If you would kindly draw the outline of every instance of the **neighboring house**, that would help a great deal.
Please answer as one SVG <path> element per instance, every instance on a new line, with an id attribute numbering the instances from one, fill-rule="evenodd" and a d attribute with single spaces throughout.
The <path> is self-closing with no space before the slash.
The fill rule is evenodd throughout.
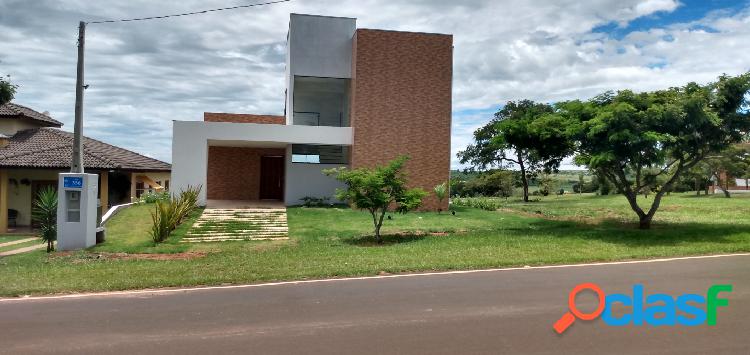
<path id="1" fill-rule="evenodd" d="M 44 114 L 14 103 L 0 105 L 0 233 L 8 232 L 8 222 L 11 228 L 31 226 L 32 199 L 40 189 L 46 186 L 57 188 L 58 172 L 69 172 L 71 161 L 73 134 L 59 129 L 62 123 Z M 168 189 L 171 169 L 169 164 L 114 146 L 89 138 L 84 138 L 84 166 L 86 172 L 99 174 L 100 198 L 103 214 L 108 206 L 131 201 L 145 191 Z"/>
<path id="2" fill-rule="evenodd" d="M 747 176 L 738 178 L 729 174 L 725 171 L 721 171 L 718 177 L 712 176 L 711 180 L 712 186 L 710 186 L 711 193 L 723 192 L 725 188 L 731 193 L 750 193 L 750 177 Z M 737 145 L 738 148 L 745 150 L 746 154 L 750 154 L 750 142 L 745 142 Z"/>
<path id="3" fill-rule="evenodd" d="M 731 193 L 740 192 L 750 192 L 750 179 L 740 178 L 736 178 L 731 176 L 727 176 L 726 172 L 721 172 L 718 180 L 714 177 L 711 179 L 712 185 L 710 188 L 712 193 L 723 192 L 728 182 L 728 186 L 727 190 Z"/>
<path id="4" fill-rule="evenodd" d="M 452 35 L 365 29 L 356 29 L 356 19 L 291 14 L 287 39 L 285 113 L 279 116 L 223 113 L 204 113 L 204 121 L 175 121 L 173 127 L 173 192 L 190 185 L 203 187 L 199 203 L 204 204 L 209 200 L 250 200 L 267 199 L 284 201 L 288 205 L 299 204 L 302 197 L 332 197 L 340 183 L 320 172 L 324 169 L 342 166 L 354 168 L 382 165 L 400 155 L 408 155 L 411 159 L 406 166 L 410 185 L 432 191 L 433 187 L 449 180 L 452 95 Z M 447 209 L 447 200 L 440 205 L 434 195 L 425 198 L 425 209 Z"/>

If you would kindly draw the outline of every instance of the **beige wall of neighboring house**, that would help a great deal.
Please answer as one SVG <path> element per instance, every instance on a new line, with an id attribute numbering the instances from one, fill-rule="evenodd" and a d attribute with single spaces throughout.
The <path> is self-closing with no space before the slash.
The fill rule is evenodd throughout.
<path id="1" fill-rule="evenodd" d="M 38 125 L 31 121 L 21 120 L 0 120 L 0 134 L 6 135 L 10 136 L 21 130 L 30 129 L 38 127 Z"/>
<path id="2" fill-rule="evenodd" d="M 8 208 L 13 209 L 18 211 L 17 225 L 24 226 L 30 225 L 31 221 L 31 211 L 33 198 L 32 195 L 32 186 L 38 184 L 47 182 L 57 185 L 57 174 L 64 171 L 32 169 L 12 169 L 8 171 L 8 178 L 9 182 L 8 189 Z"/>
<path id="3" fill-rule="evenodd" d="M 151 192 L 159 192 L 164 190 L 168 190 L 171 186 L 171 173 L 167 172 L 132 172 L 130 178 L 136 182 L 131 187 L 131 200 L 134 201 L 143 194 Z"/>

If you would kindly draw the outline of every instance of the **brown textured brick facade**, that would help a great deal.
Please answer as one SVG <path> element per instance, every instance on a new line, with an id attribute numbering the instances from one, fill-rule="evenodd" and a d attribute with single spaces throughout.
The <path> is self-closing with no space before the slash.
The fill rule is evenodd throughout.
<path id="1" fill-rule="evenodd" d="M 241 114 L 231 113 L 220 113 L 204 112 L 204 122 L 220 122 L 243 123 L 275 124 L 285 124 L 286 120 L 284 116 L 272 115 Z"/>
<path id="2" fill-rule="evenodd" d="M 285 156 L 285 148 L 257 148 L 210 146 L 208 151 L 207 194 L 207 199 L 230 200 L 259 200 L 260 180 L 260 157 L 265 156 Z"/>
<path id="3" fill-rule="evenodd" d="M 450 173 L 450 157 L 452 81 L 452 36 L 446 35 L 358 29 L 354 38 L 352 67 L 351 118 L 354 134 L 351 162 L 353 168 L 368 167 L 385 163 L 401 155 L 407 155 L 411 158 L 406 167 L 410 185 L 427 190 L 430 194 L 425 200 L 424 209 L 448 209 L 447 197 L 440 207 L 433 193 L 434 186 L 447 181 Z"/>

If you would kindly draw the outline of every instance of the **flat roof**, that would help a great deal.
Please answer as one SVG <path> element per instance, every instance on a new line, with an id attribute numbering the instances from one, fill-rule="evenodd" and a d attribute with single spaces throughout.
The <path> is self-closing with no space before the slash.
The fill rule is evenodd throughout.
<path id="1" fill-rule="evenodd" d="M 329 18 L 344 19 L 355 20 L 358 18 L 350 17 L 336 16 L 322 15 L 306 14 L 294 13 L 290 13 L 290 17 L 293 16 L 301 16 L 314 17 Z"/>

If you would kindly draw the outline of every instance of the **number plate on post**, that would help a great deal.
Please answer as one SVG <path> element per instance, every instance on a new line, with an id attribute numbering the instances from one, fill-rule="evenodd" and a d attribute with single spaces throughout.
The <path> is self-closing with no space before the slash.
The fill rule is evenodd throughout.
<path id="1" fill-rule="evenodd" d="M 82 188 L 83 186 L 83 178 L 81 177 L 63 177 L 64 181 L 63 182 L 64 188 Z"/>

